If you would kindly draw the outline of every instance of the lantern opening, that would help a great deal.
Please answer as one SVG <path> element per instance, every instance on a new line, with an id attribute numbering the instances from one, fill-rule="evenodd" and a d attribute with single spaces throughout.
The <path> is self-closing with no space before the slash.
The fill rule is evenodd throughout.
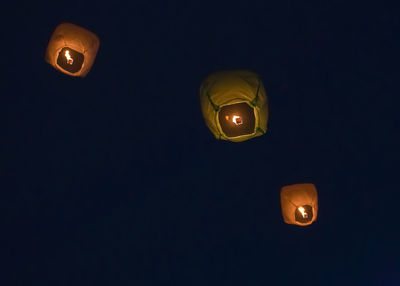
<path id="1" fill-rule="evenodd" d="M 219 112 L 218 116 L 220 125 L 222 129 L 226 136 L 231 137 L 235 137 L 254 133 L 255 125 L 255 117 L 253 108 L 246 103 L 240 103 L 222 106 Z"/>
<path id="2" fill-rule="evenodd" d="M 295 215 L 295 220 L 300 223 L 307 223 L 313 220 L 313 210 L 311 206 L 309 205 L 304 205 L 296 208 Z"/>
<path id="3" fill-rule="evenodd" d="M 84 55 L 68 47 L 64 47 L 59 53 L 57 60 L 57 64 L 62 68 L 67 71 L 71 73 L 75 73 L 80 71 L 82 67 L 84 60 Z"/>

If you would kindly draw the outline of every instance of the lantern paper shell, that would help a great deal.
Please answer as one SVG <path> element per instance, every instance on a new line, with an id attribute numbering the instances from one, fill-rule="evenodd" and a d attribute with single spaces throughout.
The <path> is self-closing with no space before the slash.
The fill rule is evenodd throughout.
<path id="1" fill-rule="evenodd" d="M 317 190 L 313 184 L 296 184 L 283 187 L 280 194 L 281 201 L 281 205 L 283 218 L 285 223 L 299 225 L 303 226 L 312 224 L 317 218 L 318 208 L 318 201 Z"/>
<path id="2" fill-rule="evenodd" d="M 265 134 L 267 129 L 268 113 L 268 105 L 266 92 L 260 78 L 256 73 L 246 70 L 233 70 L 214 73 L 207 77 L 200 86 L 200 98 L 202 113 L 207 126 L 217 139 L 221 139 L 236 142 L 244 141 Z"/>
<path id="3" fill-rule="evenodd" d="M 46 61 L 55 68 L 66 74 L 73 76 L 85 77 L 90 70 L 95 60 L 99 47 L 100 42 L 98 37 L 93 33 L 86 29 L 70 23 L 61 23 L 55 30 L 52 35 L 47 48 L 45 58 Z"/>

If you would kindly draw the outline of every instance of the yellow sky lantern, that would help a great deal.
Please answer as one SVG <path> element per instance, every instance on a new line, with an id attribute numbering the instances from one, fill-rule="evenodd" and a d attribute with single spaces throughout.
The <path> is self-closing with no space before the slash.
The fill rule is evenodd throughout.
<path id="1" fill-rule="evenodd" d="M 318 207 L 318 200 L 317 191 L 314 184 L 305 183 L 303 184 L 296 184 L 282 187 L 280 195 L 281 201 L 281 205 L 283 218 L 285 223 L 298 225 L 303 226 L 309 225 L 313 223 L 317 219 Z"/>
<path id="2" fill-rule="evenodd" d="M 85 77 L 90 70 L 95 60 L 99 47 L 100 42 L 98 36 L 86 29 L 70 23 L 63 23 L 57 26 L 51 37 L 46 51 L 45 60 L 56 69 L 71 76 Z"/>
<path id="3" fill-rule="evenodd" d="M 204 80 L 200 88 L 200 97 L 202 113 L 207 126 L 217 139 L 221 139 L 236 142 L 240 142 L 265 134 L 267 129 L 268 113 L 268 104 L 266 92 L 260 78 L 256 73 L 246 70 L 232 70 L 213 73 Z"/>

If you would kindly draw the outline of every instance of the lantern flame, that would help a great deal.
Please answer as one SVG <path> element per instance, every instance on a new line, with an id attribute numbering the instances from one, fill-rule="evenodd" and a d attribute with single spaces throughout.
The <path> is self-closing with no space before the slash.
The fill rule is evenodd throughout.
<path id="1" fill-rule="evenodd" d="M 231 121 L 237 125 L 241 125 L 243 123 L 241 117 L 237 115 L 234 115 L 232 119 L 233 120 Z"/>
<path id="2" fill-rule="evenodd" d="M 305 218 L 309 218 L 308 217 L 307 211 L 306 213 L 305 210 L 302 206 L 298 208 L 298 209 L 302 215 L 304 219 Z"/>
<path id="3" fill-rule="evenodd" d="M 73 59 L 70 54 L 69 50 L 66 50 L 65 52 L 65 56 L 67 60 L 67 63 L 71 65 L 73 64 Z"/>

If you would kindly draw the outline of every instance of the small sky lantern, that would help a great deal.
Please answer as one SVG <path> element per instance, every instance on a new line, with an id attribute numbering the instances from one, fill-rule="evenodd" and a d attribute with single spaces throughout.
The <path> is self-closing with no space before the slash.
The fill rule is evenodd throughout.
<path id="1" fill-rule="evenodd" d="M 267 96 L 262 81 L 256 73 L 245 70 L 233 70 L 214 73 L 207 77 L 200 86 L 200 99 L 203 116 L 208 127 L 217 139 L 220 139 L 238 142 L 244 141 L 264 134 L 267 130 L 268 110 Z"/>
<path id="2" fill-rule="evenodd" d="M 45 58 L 46 61 L 55 68 L 66 74 L 73 76 L 85 77 L 93 65 L 99 46 L 99 38 L 93 33 L 81 27 L 68 23 L 61 23 L 55 30 L 52 35 L 47 48 Z"/>
<path id="3" fill-rule="evenodd" d="M 284 221 L 289 224 L 294 224 L 304 226 L 312 224 L 316 220 L 317 216 L 318 208 L 318 203 L 317 190 L 313 184 L 297 184 L 293 185 L 286 186 L 281 189 L 281 201 L 282 213 Z"/>

